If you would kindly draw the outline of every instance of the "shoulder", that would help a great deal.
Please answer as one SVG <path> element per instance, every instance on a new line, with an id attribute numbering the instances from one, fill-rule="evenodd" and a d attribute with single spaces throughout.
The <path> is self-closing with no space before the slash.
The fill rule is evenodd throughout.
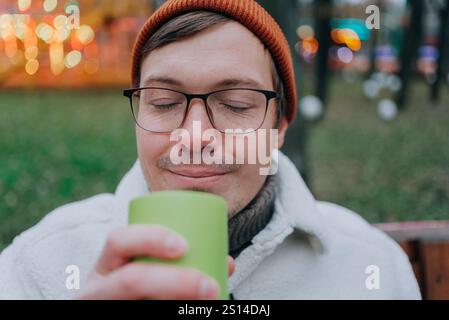
<path id="1" fill-rule="evenodd" d="M 113 194 L 100 194 L 83 200 L 67 204 L 57 208 L 48 214 L 38 223 L 15 238 L 12 244 L 3 251 L 0 256 L 0 269 L 13 276 L 16 280 L 4 279 L 0 274 L 0 282 L 4 281 L 10 284 L 10 288 L 18 288 L 16 292 L 25 292 L 21 295 L 33 298 L 59 298 L 69 296 L 70 292 L 66 290 L 64 283 L 65 275 L 67 266 L 76 265 L 85 273 L 95 259 L 108 233 L 116 224 L 116 200 Z M 9 292 L 8 296 L 14 293 Z"/>
<path id="2" fill-rule="evenodd" d="M 368 243 L 377 247 L 398 253 L 402 253 L 402 251 L 395 241 L 383 232 L 370 224 L 357 213 L 349 209 L 331 202 L 321 201 L 317 201 L 317 205 L 318 209 L 322 215 L 327 226 L 337 235 L 352 240 L 363 243 Z"/>
<path id="3" fill-rule="evenodd" d="M 338 246 L 340 244 L 342 251 L 351 252 L 361 260 L 370 261 L 383 267 L 388 273 L 388 277 L 396 283 L 396 293 L 398 298 L 420 298 L 419 289 L 408 257 L 396 241 L 395 241 L 382 231 L 371 225 L 359 215 L 351 210 L 333 203 L 322 201 L 317 201 L 317 206 L 332 234 L 331 241 Z"/>

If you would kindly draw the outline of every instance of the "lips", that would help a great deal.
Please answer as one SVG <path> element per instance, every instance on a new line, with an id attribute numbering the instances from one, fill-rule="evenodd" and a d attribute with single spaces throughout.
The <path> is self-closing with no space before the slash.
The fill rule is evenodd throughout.
<path id="1" fill-rule="evenodd" d="M 176 187 L 184 189 L 207 190 L 211 190 L 217 186 L 218 184 L 223 183 L 224 179 L 230 171 L 226 171 L 220 170 L 216 168 L 198 167 L 191 166 L 189 167 L 177 167 L 168 169 L 168 172 L 171 176 Z"/>
<path id="2" fill-rule="evenodd" d="M 227 171 L 212 169 L 211 169 L 204 167 L 196 167 L 190 166 L 192 167 L 181 167 L 170 169 L 169 170 L 171 173 L 182 176 L 192 178 L 204 178 L 224 175 L 224 174 L 228 173 Z"/>

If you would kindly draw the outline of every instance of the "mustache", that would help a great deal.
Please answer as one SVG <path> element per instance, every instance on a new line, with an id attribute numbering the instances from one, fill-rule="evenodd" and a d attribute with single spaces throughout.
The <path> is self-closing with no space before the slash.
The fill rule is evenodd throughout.
<path id="1" fill-rule="evenodd" d="M 171 160 L 169 154 L 158 159 L 156 163 L 157 167 L 161 169 L 172 169 L 178 167 L 187 167 L 185 166 L 194 167 L 202 167 L 207 166 L 208 168 L 212 168 L 225 172 L 231 172 L 236 171 L 242 167 L 242 165 L 240 164 L 226 164 L 224 160 L 224 158 L 218 165 L 217 163 L 207 164 L 203 162 L 202 158 L 201 157 L 201 162 L 198 164 L 174 164 Z"/>

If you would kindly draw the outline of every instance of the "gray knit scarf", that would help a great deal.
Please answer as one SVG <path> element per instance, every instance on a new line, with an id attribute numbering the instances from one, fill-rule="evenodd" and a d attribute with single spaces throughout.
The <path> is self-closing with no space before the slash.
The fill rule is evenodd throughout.
<path id="1" fill-rule="evenodd" d="M 229 254 L 234 258 L 238 256 L 242 250 L 251 244 L 251 240 L 269 223 L 274 211 L 274 202 L 277 191 L 277 179 L 276 175 L 269 175 L 263 187 L 251 202 L 246 207 L 229 219 L 228 223 L 229 233 Z"/>

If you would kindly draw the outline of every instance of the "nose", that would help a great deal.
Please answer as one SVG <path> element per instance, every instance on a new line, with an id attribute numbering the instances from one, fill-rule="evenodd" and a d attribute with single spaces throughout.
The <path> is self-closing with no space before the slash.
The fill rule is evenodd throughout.
<path id="1" fill-rule="evenodd" d="M 191 100 L 184 122 L 183 127 L 189 133 L 190 139 L 190 145 L 194 153 L 199 153 L 211 142 L 208 140 L 203 140 L 203 135 L 204 131 L 209 130 L 214 128 L 209 118 L 204 100 L 196 98 Z"/>

